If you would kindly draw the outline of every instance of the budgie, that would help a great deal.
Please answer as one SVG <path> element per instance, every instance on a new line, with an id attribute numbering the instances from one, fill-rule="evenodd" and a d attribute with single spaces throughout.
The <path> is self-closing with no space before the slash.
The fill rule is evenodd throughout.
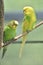
<path id="1" fill-rule="evenodd" d="M 16 30 L 18 25 L 18 21 L 14 20 L 13 20 L 9 22 L 8 25 L 5 26 L 3 36 L 3 41 L 4 43 L 13 38 L 16 36 Z M 2 58 L 3 58 L 7 50 L 7 46 L 4 46 L 3 49 Z"/>
<path id="2" fill-rule="evenodd" d="M 36 20 L 36 15 L 34 9 L 32 7 L 28 6 L 27 6 L 23 8 L 24 17 L 22 25 L 22 29 L 23 33 L 27 31 L 32 30 L 35 26 L 36 22 L 37 18 Z M 22 38 L 22 42 L 20 50 L 19 56 L 20 58 L 22 54 L 22 50 L 26 41 L 27 34 L 26 36 L 25 34 Z"/>

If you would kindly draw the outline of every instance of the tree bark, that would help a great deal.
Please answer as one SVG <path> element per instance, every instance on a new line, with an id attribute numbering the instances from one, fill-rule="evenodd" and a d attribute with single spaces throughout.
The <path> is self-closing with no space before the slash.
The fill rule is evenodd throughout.
<path id="1" fill-rule="evenodd" d="M 0 49 L 3 42 L 3 29 L 4 25 L 3 27 L 4 23 L 4 2 L 3 1 L 5 0 L 0 0 Z"/>

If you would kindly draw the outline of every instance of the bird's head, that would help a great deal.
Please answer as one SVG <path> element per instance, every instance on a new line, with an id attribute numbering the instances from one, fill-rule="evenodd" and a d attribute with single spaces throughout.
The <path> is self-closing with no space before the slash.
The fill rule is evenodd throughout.
<path id="1" fill-rule="evenodd" d="M 10 21 L 12 22 L 9 22 L 8 26 L 14 29 L 16 29 L 16 28 L 18 25 L 19 24 L 18 21 L 14 20 Z"/>
<path id="2" fill-rule="evenodd" d="M 23 11 L 24 15 L 32 15 L 34 13 L 34 9 L 31 7 L 27 6 L 23 8 Z"/>

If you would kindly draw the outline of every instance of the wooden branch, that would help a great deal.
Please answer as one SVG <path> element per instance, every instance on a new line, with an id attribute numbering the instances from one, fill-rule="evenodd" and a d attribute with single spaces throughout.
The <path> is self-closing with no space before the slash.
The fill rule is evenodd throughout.
<path id="1" fill-rule="evenodd" d="M 3 25 L 4 21 L 4 5 L 3 0 L 0 0 L 0 49 L 3 42 L 3 27 L 4 23 Z"/>
<path id="2" fill-rule="evenodd" d="M 26 33 L 21 34 L 10 40 L 6 42 L 5 43 L 2 47 L 3 47 L 15 42 L 17 40 L 30 32 L 37 28 L 41 25 L 43 24 L 43 21 L 40 22 L 40 23 L 35 26 L 35 28 L 29 31 L 24 32 Z"/>

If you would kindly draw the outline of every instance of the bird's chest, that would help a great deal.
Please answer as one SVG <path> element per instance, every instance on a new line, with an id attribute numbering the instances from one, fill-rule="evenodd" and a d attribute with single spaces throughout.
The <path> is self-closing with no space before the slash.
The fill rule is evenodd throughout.
<path id="1" fill-rule="evenodd" d="M 6 30 L 6 32 L 4 34 L 4 41 L 10 40 L 11 39 L 15 37 L 16 33 L 16 31 L 14 30 L 8 29 L 10 30 Z"/>
<path id="2" fill-rule="evenodd" d="M 30 27 L 31 22 L 30 21 L 32 20 L 25 20 L 24 22 L 24 26 L 26 29 Z"/>

